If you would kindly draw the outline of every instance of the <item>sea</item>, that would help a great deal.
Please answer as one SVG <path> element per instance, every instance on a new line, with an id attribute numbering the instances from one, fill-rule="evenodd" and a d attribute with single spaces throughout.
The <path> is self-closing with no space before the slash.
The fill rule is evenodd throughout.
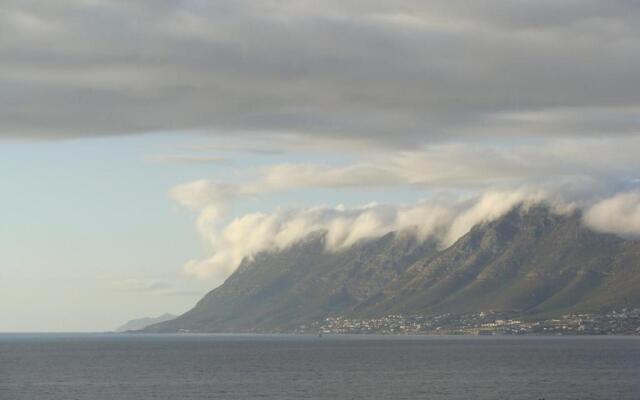
<path id="1" fill-rule="evenodd" d="M 297 335 L 224 335 L 52 334 L 0 334 L 0 400 L 93 400 L 272 399 L 391 399 L 543 399 L 548 400 L 571 399 L 640 399 L 640 337 L 505 337 L 325 335 L 321 337 Z"/>

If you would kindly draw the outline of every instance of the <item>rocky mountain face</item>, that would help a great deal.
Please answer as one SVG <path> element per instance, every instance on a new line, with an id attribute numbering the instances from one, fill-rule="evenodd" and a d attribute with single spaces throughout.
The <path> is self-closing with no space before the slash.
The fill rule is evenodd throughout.
<path id="1" fill-rule="evenodd" d="M 474 228 L 450 247 L 431 258 L 420 260 L 407 269 L 405 273 L 385 288 L 376 304 L 359 306 L 358 313 L 373 314 L 396 313 L 463 313 L 489 310 L 508 311 L 519 314 L 556 314 L 571 311 L 599 311 L 640 304 L 640 242 L 628 241 L 613 235 L 593 232 L 582 224 L 579 213 L 568 216 L 553 215 L 546 207 L 536 207 L 527 210 L 515 209 L 500 219 Z"/>
<path id="2" fill-rule="evenodd" d="M 611 309 L 640 306 L 640 242 L 592 231 L 583 225 L 579 214 L 557 215 L 541 205 L 526 209 L 518 207 L 497 220 L 476 226 L 447 249 L 440 249 L 435 241 L 418 242 L 413 235 L 397 232 L 335 252 L 326 252 L 324 235 L 321 231 L 282 251 L 260 253 L 253 260 L 244 262 L 224 284 L 210 292 L 191 310 L 178 318 L 145 328 L 150 332 L 175 332 L 181 330 L 200 332 L 257 332 L 290 331 L 301 325 L 331 316 L 365 318 L 391 314 L 418 314 L 463 313 L 493 310 L 533 317 L 555 315 L 573 311 L 598 312 Z"/>

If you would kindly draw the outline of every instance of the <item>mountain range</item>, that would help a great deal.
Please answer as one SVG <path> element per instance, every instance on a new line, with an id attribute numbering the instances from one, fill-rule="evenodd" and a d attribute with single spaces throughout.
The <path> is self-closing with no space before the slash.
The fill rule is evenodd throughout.
<path id="1" fill-rule="evenodd" d="M 524 318 L 542 318 L 570 312 L 598 312 L 640 305 L 640 241 L 593 231 L 584 225 L 579 211 L 567 214 L 557 214 L 544 204 L 533 206 L 518 206 L 498 219 L 477 225 L 446 249 L 435 239 L 419 240 L 409 232 L 392 232 L 380 238 L 361 242 L 341 251 L 326 251 L 326 232 L 315 232 L 292 246 L 278 251 L 263 252 L 250 259 L 245 259 L 233 274 L 220 286 L 210 292 L 189 311 L 174 319 L 146 327 L 146 332 L 286 332 L 328 317 L 369 318 L 392 314 L 413 315 L 457 314 L 488 311 L 506 312 Z"/>

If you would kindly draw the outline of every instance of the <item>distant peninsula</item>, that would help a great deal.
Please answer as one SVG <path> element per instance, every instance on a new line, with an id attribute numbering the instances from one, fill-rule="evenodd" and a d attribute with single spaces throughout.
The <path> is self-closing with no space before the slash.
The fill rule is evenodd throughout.
<path id="1" fill-rule="evenodd" d="M 115 330 L 115 332 L 119 332 L 134 331 L 141 330 L 151 325 L 164 322 L 169 321 L 176 318 L 178 316 L 168 313 L 166 313 L 157 317 L 147 317 L 136 319 L 131 320 L 122 325 Z"/>

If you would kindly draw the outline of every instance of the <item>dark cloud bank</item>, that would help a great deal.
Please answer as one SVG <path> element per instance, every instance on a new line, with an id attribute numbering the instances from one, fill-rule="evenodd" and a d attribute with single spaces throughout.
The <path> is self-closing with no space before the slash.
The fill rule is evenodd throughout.
<path id="1" fill-rule="evenodd" d="M 370 140 L 398 145 L 435 141 L 506 137 L 608 136 L 637 134 L 640 122 L 640 5 L 635 1 L 434 1 L 260 1 L 139 1 L 73 0 L 63 2 L 7 0 L 0 5 L 0 135 L 10 138 L 58 138 L 175 130 L 217 133 L 271 132 Z"/>

